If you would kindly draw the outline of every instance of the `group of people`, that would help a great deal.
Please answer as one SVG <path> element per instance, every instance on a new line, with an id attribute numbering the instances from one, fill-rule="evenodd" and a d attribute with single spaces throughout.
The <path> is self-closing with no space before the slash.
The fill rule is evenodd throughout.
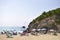
<path id="1" fill-rule="evenodd" d="M 39 29 L 32 29 L 31 32 L 32 35 L 44 34 L 48 34 L 46 33 L 52 34 L 56 36 L 57 36 L 57 30 L 53 29 L 48 29 L 47 27 L 43 27 Z"/>
<path id="2" fill-rule="evenodd" d="M 0 34 L 6 34 L 7 38 L 11 38 L 15 35 L 21 34 L 20 35 L 20 36 L 24 36 L 27 35 L 28 37 L 28 33 L 25 31 L 24 31 L 20 32 L 22 31 L 18 32 L 16 30 L 14 31 L 6 31 L 0 32 Z"/>
<path id="3" fill-rule="evenodd" d="M 39 29 L 32 29 L 30 33 L 32 35 L 44 34 L 51 33 L 57 36 L 57 31 L 53 29 L 49 29 L 48 31 L 48 28 L 44 27 L 43 27 Z M 20 34 L 22 36 L 26 36 L 27 35 L 28 37 L 29 34 L 27 28 L 26 30 L 18 32 L 16 30 L 14 31 L 5 31 L 0 33 L 3 34 L 7 34 L 5 35 L 9 38 L 12 38 L 14 34 L 15 35 Z"/>

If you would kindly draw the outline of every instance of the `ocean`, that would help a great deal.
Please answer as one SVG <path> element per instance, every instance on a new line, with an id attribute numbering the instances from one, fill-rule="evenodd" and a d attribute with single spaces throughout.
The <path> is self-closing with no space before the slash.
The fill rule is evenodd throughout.
<path id="1" fill-rule="evenodd" d="M 16 27 L 0 27 L 0 32 L 4 30 L 7 31 L 13 30 L 20 31 L 26 30 L 28 28 Z"/>

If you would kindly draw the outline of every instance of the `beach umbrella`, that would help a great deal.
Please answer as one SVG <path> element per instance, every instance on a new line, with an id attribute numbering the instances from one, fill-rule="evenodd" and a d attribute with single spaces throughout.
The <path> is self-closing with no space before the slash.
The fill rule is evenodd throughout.
<path id="1" fill-rule="evenodd" d="M 50 29 L 50 31 L 56 31 L 54 29 Z"/>
<path id="2" fill-rule="evenodd" d="M 39 31 L 42 29 L 37 29 Z"/>
<path id="3" fill-rule="evenodd" d="M 32 29 L 32 31 L 35 31 L 37 29 Z"/>
<path id="4" fill-rule="evenodd" d="M 23 33 L 23 31 L 19 31 L 19 33 Z"/>
<path id="5" fill-rule="evenodd" d="M 48 30 L 46 28 L 42 28 L 41 30 Z"/>

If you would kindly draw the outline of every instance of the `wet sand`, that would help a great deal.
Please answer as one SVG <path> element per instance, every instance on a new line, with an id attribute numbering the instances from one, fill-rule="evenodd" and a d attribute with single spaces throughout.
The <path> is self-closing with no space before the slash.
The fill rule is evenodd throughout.
<path id="1" fill-rule="evenodd" d="M 38 36 L 34 36 L 30 34 L 28 35 L 30 36 L 23 36 L 17 35 L 12 37 L 14 38 L 7 38 L 5 34 L 1 35 L 0 33 L 0 40 L 60 40 L 60 34 L 57 35 L 59 36 L 56 36 L 48 34 L 41 35 L 41 34 Z"/>

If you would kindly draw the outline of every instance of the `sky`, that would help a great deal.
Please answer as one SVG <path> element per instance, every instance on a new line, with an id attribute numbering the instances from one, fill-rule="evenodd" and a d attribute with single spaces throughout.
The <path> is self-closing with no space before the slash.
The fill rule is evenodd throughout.
<path id="1" fill-rule="evenodd" d="M 0 0 L 0 26 L 21 26 L 19 27 L 24 26 L 28 26 L 29 23 L 38 16 L 42 14 L 42 12 L 47 11 L 58 8 L 60 8 L 60 0 Z"/>

